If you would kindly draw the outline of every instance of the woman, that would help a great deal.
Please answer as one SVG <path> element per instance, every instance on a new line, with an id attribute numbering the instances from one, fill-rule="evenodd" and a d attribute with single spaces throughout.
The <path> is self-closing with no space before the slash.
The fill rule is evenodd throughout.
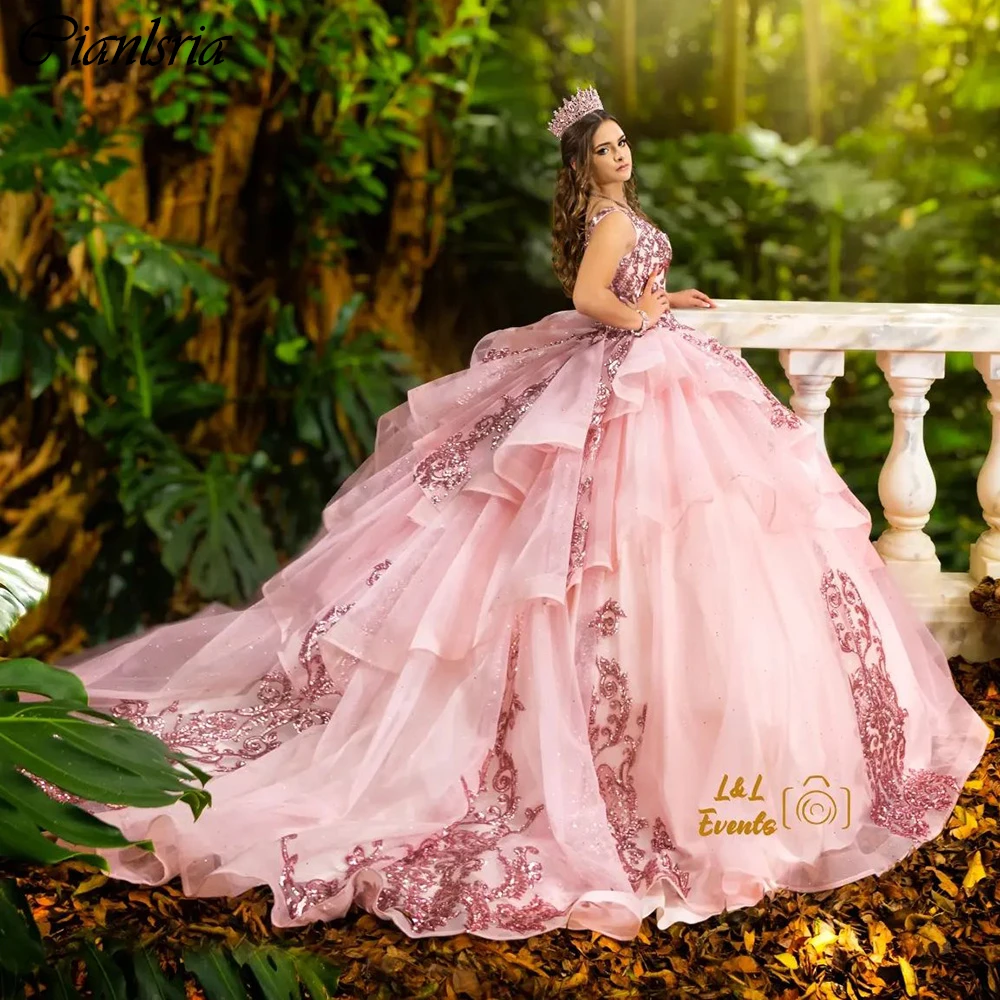
<path id="1" fill-rule="evenodd" d="M 232 895 L 264 882 L 274 891 L 273 922 L 286 926 L 340 917 L 355 901 L 414 936 L 467 933 L 513 939 L 561 927 L 588 928 L 629 939 L 653 912 L 661 928 L 755 903 L 778 887 L 817 891 L 885 870 L 941 830 L 990 731 L 956 691 L 944 656 L 888 577 L 869 539 L 870 518 L 818 447 L 815 432 L 773 396 L 740 357 L 680 322 L 672 310 L 714 305 L 701 291 L 665 292 L 671 244 L 638 208 L 627 139 L 591 88 L 566 101 L 550 123 L 564 154 L 555 200 L 554 264 L 576 308 L 483 338 L 468 369 L 420 387 L 381 420 L 375 452 L 332 499 L 312 546 L 264 586 L 261 599 L 242 611 L 213 606 L 191 620 L 164 626 L 74 664 L 98 705 L 151 731 L 213 773 L 213 805 L 195 823 L 185 806 L 108 813 L 130 837 L 153 839 L 156 854 L 133 850 L 111 854 L 114 875 L 152 884 L 179 874 L 188 895 Z"/>

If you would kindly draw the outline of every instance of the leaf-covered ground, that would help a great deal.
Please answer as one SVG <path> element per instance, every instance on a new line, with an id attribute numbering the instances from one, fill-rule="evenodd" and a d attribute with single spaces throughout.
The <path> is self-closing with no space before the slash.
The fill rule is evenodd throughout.
<path id="1" fill-rule="evenodd" d="M 1000 885 L 998 881 L 998 741 L 994 738 L 942 834 L 883 875 L 820 894 L 782 893 L 772 900 L 697 924 L 659 931 L 647 921 L 639 938 L 626 944 L 585 932 L 556 932 L 523 941 L 493 942 L 469 936 L 413 941 L 393 927 L 357 910 L 340 922 L 276 934 L 268 926 L 269 893 L 254 890 L 235 900 L 188 900 L 174 884 L 149 890 L 111 881 L 83 866 L 67 864 L 52 869 L 0 868 L 0 875 L 16 875 L 55 956 L 71 952 L 83 940 L 130 940 L 150 945 L 171 968 L 181 947 L 216 942 L 235 946 L 242 940 L 292 944 L 316 950 L 342 969 L 341 996 L 473 998 L 543 997 L 608 998 L 644 997 L 847 998 L 879 997 L 1000 998 Z M 1000 660 L 971 665 L 956 657 L 951 663 L 959 690 L 995 730 L 1000 719 Z M 189 1000 L 203 996 L 189 983 Z"/>

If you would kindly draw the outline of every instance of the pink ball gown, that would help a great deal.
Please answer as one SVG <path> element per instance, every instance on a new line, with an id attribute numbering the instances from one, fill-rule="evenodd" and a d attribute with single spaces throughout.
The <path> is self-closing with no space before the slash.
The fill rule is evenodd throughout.
<path id="1" fill-rule="evenodd" d="M 957 692 L 943 653 L 889 577 L 869 538 L 871 518 L 818 447 L 816 432 L 776 399 L 738 355 L 667 315 L 641 337 L 568 310 L 482 338 L 467 369 L 421 386 L 379 422 L 376 450 L 327 505 L 320 534 L 241 611 L 219 606 L 86 656 L 72 665 L 98 705 L 153 732 L 212 773 L 213 805 L 195 822 L 185 806 L 103 812 L 132 838 L 152 838 L 157 850 L 110 852 L 113 875 L 152 884 L 179 875 L 189 896 L 235 895 L 255 885 L 270 885 L 278 927 L 339 918 L 356 902 L 415 937 L 467 932 L 494 939 L 520 938 L 563 927 L 592 929 L 627 940 L 651 914 L 661 928 L 753 904 L 777 889 L 821 890 L 884 871 L 942 830 L 964 782 L 982 756 L 991 731 Z M 667 235 L 630 211 L 638 239 L 613 278 L 616 295 L 631 302 L 672 253 Z"/>

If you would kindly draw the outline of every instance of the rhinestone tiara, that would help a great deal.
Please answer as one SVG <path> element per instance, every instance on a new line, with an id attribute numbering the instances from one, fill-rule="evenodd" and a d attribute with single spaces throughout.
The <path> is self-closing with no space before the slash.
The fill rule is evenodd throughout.
<path id="1" fill-rule="evenodd" d="M 597 91 L 592 86 L 584 89 L 579 89 L 574 96 L 564 100 L 562 105 L 554 114 L 548 126 L 549 131 L 559 139 L 565 130 L 586 115 L 597 110 L 603 110 L 603 105 Z"/>

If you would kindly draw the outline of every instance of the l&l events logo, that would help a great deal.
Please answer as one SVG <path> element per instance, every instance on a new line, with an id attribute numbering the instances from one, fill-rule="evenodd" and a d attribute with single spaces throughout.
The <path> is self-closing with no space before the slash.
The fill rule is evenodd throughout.
<path id="1" fill-rule="evenodd" d="M 790 829 L 792 821 L 814 825 L 830 825 L 842 821 L 842 829 L 848 828 L 851 820 L 851 790 L 844 786 L 833 789 L 830 781 L 822 774 L 814 774 L 805 779 L 800 786 L 785 786 L 781 792 L 781 821 L 783 829 Z M 730 816 L 731 806 L 721 812 L 717 807 L 701 808 L 698 831 L 701 836 L 738 835 L 772 835 L 777 828 L 777 820 L 762 807 L 753 819 Z M 765 796 L 759 794 L 763 778 L 758 772 L 749 794 L 741 774 L 731 782 L 728 773 L 723 775 L 713 801 L 720 803 L 747 802 L 766 802 Z"/>
<path id="2" fill-rule="evenodd" d="M 165 65 L 173 66 L 180 57 L 180 65 L 218 65 L 225 61 L 223 53 L 226 44 L 234 36 L 222 35 L 203 44 L 206 27 L 201 25 L 199 35 L 185 35 L 183 31 L 167 30 L 161 33 L 161 17 L 152 18 L 151 30 L 145 39 L 140 34 L 130 38 L 124 35 L 91 36 L 91 25 L 80 26 L 74 18 L 66 15 L 53 15 L 41 19 L 28 27 L 22 34 L 18 53 L 22 61 L 33 66 L 41 66 L 58 51 L 58 47 L 76 41 L 69 65 L 135 64 L 137 56 L 142 66 L 159 66 L 169 57 Z"/>

